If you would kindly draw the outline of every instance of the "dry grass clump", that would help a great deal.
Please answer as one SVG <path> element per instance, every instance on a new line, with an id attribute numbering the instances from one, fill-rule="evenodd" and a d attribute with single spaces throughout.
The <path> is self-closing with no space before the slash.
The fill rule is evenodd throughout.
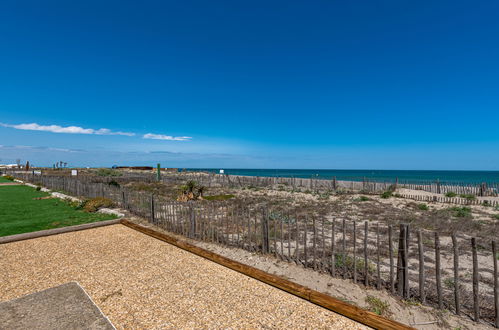
<path id="1" fill-rule="evenodd" d="M 197 184 L 197 182 L 191 180 L 186 183 L 186 184 L 181 186 L 177 200 L 178 201 L 184 202 L 192 200 L 198 200 L 203 199 L 203 195 L 206 189 L 206 187 Z"/>
<path id="2" fill-rule="evenodd" d="M 83 208 L 86 212 L 95 212 L 102 208 L 109 208 L 114 206 L 114 202 L 111 200 L 107 198 L 101 197 L 97 197 L 85 201 Z"/>

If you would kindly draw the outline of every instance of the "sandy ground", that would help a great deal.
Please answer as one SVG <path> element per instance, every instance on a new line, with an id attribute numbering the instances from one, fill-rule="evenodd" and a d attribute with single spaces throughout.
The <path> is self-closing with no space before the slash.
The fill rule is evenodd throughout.
<path id="1" fill-rule="evenodd" d="M 0 301 L 11 299 L 72 281 L 77 281 L 114 325 L 119 328 L 167 329 L 175 328 L 314 328 L 361 329 L 365 327 L 353 321 L 258 281 L 121 225 L 99 228 L 0 245 Z"/>

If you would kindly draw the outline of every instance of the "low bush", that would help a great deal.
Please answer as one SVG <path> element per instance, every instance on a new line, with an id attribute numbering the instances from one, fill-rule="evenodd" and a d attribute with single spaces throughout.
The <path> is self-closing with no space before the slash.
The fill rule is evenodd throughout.
<path id="1" fill-rule="evenodd" d="M 120 187 L 120 184 L 116 181 L 114 180 L 112 180 L 108 182 L 109 187 L 110 186 L 114 186 L 118 188 Z"/>
<path id="2" fill-rule="evenodd" d="M 64 201 L 71 207 L 76 210 L 82 210 L 85 205 L 87 201 L 87 200 L 82 201 L 74 200 L 70 199 L 72 198 L 65 198 Z"/>
<path id="3" fill-rule="evenodd" d="M 496 214 L 492 215 L 492 218 L 498 220 L 499 220 L 499 214 Z"/>
<path id="4" fill-rule="evenodd" d="M 375 313 L 378 315 L 387 315 L 388 311 L 389 305 L 388 303 L 376 297 L 368 295 L 365 300 L 368 305 L 369 305 L 369 309 L 370 311 Z"/>
<path id="5" fill-rule="evenodd" d="M 347 269 L 352 270 L 354 265 L 354 260 L 355 259 L 350 256 L 341 254 L 335 254 L 335 265 L 337 268 L 341 268 L 345 266 Z M 360 258 L 356 258 L 356 266 L 357 270 L 359 270 L 363 271 L 365 267 L 365 263 L 364 259 Z M 376 270 L 376 266 L 368 260 L 367 269 L 369 274 L 374 274 Z"/>
<path id="6" fill-rule="evenodd" d="M 381 194 L 381 198 L 386 199 L 391 198 L 393 196 L 393 192 L 391 191 L 386 191 Z"/>
<path id="7" fill-rule="evenodd" d="M 458 195 L 454 192 L 447 192 L 445 195 L 445 196 L 450 198 L 455 197 Z"/>
<path id="8" fill-rule="evenodd" d="M 355 199 L 353 200 L 357 202 L 363 202 L 368 201 L 371 199 L 366 196 L 361 196 Z"/>
<path id="9" fill-rule="evenodd" d="M 9 175 L 2 176 L 4 177 L 4 178 L 10 181 L 14 181 L 15 178 L 14 177 Z"/>
<path id="10" fill-rule="evenodd" d="M 419 204 L 418 204 L 417 208 L 420 210 L 425 211 L 429 210 L 429 208 L 427 204 L 423 203 Z"/>
<path id="11" fill-rule="evenodd" d="M 111 200 L 107 198 L 101 197 L 97 197 L 85 201 L 83 207 L 82 205 L 83 209 L 87 212 L 95 212 L 97 211 L 101 208 L 106 208 L 113 207 L 115 203 Z"/>
<path id="12" fill-rule="evenodd" d="M 472 216 L 471 212 L 471 208 L 467 207 L 451 207 L 449 209 L 455 217 L 470 217 Z"/>
<path id="13" fill-rule="evenodd" d="M 443 282 L 445 287 L 448 289 L 453 289 L 455 285 L 454 279 L 452 278 L 445 278 Z"/>
<path id="14" fill-rule="evenodd" d="M 36 191 L 40 191 L 41 190 L 41 186 L 37 186 L 36 189 Z"/>
<path id="15" fill-rule="evenodd" d="M 459 196 L 462 198 L 464 198 L 468 200 L 475 200 L 476 198 L 476 196 L 472 194 L 460 194 Z"/>
<path id="16" fill-rule="evenodd" d="M 227 200 L 235 197 L 235 195 L 231 194 L 222 194 L 220 195 L 204 196 L 203 199 L 211 201 L 214 201 Z"/>

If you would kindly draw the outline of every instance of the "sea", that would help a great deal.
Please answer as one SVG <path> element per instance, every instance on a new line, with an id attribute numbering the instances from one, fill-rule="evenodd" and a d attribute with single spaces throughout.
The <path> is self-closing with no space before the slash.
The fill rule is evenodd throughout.
<path id="1" fill-rule="evenodd" d="M 442 183 L 476 184 L 483 183 L 499 183 L 499 171 L 453 171 L 431 170 L 348 170 L 342 169 L 338 170 L 332 169 L 232 169 L 228 168 L 223 170 L 224 174 L 233 175 L 271 177 L 287 177 L 306 178 L 325 179 L 332 180 L 335 176 L 337 180 L 356 181 L 362 181 L 366 179 L 371 181 L 382 182 L 394 182 L 398 179 L 399 183 L 414 183 L 414 184 L 440 181 Z M 199 171 L 215 173 L 220 173 L 221 168 L 191 168 L 186 171 Z"/>

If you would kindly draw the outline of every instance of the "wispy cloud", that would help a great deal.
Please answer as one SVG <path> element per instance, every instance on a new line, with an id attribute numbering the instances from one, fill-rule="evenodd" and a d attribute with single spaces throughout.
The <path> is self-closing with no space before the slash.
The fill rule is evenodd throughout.
<path id="1" fill-rule="evenodd" d="M 36 123 L 20 124 L 15 125 L 3 123 L 0 123 L 0 126 L 12 128 L 22 130 L 43 131 L 55 133 L 80 134 L 108 135 L 136 136 L 135 133 L 116 131 L 116 132 L 106 128 L 96 129 L 77 127 L 79 126 L 67 126 L 65 127 L 57 125 L 40 125 Z"/>
<path id="2" fill-rule="evenodd" d="M 181 137 L 177 137 L 165 135 L 149 133 L 143 135 L 143 138 L 146 139 L 164 140 L 177 141 L 187 141 L 192 139 L 192 137 L 183 136 Z"/>

